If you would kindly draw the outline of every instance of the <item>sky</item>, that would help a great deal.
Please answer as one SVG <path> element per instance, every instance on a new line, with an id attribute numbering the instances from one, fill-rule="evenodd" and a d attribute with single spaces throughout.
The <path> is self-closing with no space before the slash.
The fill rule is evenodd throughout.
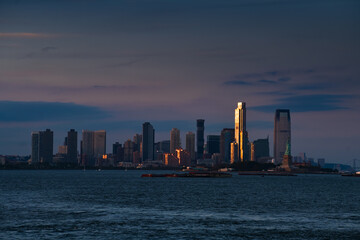
<path id="1" fill-rule="evenodd" d="M 79 141 L 82 129 L 107 131 L 107 151 L 111 152 L 111 145 L 116 141 L 123 142 L 142 132 L 142 123 L 148 121 L 155 127 L 155 141 L 170 139 L 171 128 L 180 128 L 183 146 L 186 132 L 196 130 L 196 119 L 205 119 L 205 135 L 220 134 L 221 129 L 234 127 L 234 110 L 240 100 L 247 103 L 247 126 L 250 140 L 269 137 L 271 154 L 273 149 L 273 134 L 275 109 L 290 108 L 292 133 L 292 156 L 302 152 L 313 158 L 325 158 L 327 162 L 351 163 L 354 158 L 360 159 L 360 1 L 344 0 L 144 0 L 115 1 L 105 0 L 70 1 L 0 0 L 0 154 L 29 155 L 31 147 L 31 132 L 51 128 L 54 132 L 54 153 L 64 140 L 67 131 L 74 127 L 79 133 Z"/>

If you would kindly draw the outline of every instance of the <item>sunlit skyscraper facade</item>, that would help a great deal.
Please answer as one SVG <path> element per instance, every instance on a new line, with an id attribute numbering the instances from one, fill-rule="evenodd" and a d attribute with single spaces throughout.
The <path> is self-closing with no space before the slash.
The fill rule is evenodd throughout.
<path id="1" fill-rule="evenodd" d="M 246 130 L 246 103 L 244 102 L 238 102 L 238 106 L 235 110 L 235 142 L 237 143 L 238 151 L 238 155 L 239 161 L 248 161 L 249 159 L 249 153 L 248 134 Z"/>
<path id="2" fill-rule="evenodd" d="M 281 163 L 288 143 L 291 144 L 291 127 L 290 114 L 290 110 L 286 109 L 277 109 L 275 114 L 274 129 L 274 157 L 276 165 Z"/>

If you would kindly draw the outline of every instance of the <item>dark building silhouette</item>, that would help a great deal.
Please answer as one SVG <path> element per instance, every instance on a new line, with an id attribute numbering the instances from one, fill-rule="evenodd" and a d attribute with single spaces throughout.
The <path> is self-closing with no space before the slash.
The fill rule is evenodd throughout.
<path id="1" fill-rule="evenodd" d="M 135 151 L 138 151 L 139 153 L 141 152 L 142 136 L 141 134 L 135 134 L 133 138 L 133 141 L 135 145 Z"/>
<path id="2" fill-rule="evenodd" d="M 133 162 L 133 154 L 135 151 L 135 143 L 133 142 L 129 139 L 124 143 L 124 162 Z"/>
<path id="3" fill-rule="evenodd" d="M 170 140 L 166 140 L 158 142 L 155 145 L 155 150 L 159 152 L 168 153 L 170 152 Z"/>
<path id="4" fill-rule="evenodd" d="M 94 150 L 94 131 L 84 130 L 82 132 L 81 152 L 81 157 L 82 161 L 81 161 L 83 166 L 93 166 L 95 165 Z"/>
<path id="5" fill-rule="evenodd" d="M 286 109 L 277 109 L 275 114 L 274 129 L 274 155 L 275 163 L 278 164 L 282 162 L 284 154 L 286 150 L 287 144 L 291 144 L 291 127 L 290 114 L 290 110 Z"/>
<path id="6" fill-rule="evenodd" d="M 112 153 L 115 161 L 116 163 L 121 162 L 123 161 L 124 157 L 124 150 L 122 146 L 123 145 L 118 142 L 117 142 L 113 144 L 113 149 Z"/>
<path id="7" fill-rule="evenodd" d="M 143 127 L 143 131 L 142 135 L 143 137 L 142 150 L 142 161 L 153 160 L 154 160 L 154 145 L 155 135 L 155 131 L 153 127 L 149 122 L 145 122 L 142 127 Z"/>
<path id="8" fill-rule="evenodd" d="M 252 160 L 259 162 L 264 162 L 268 160 L 270 156 L 269 151 L 269 139 L 267 138 L 265 139 L 259 139 L 254 141 L 253 143 L 254 159 Z"/>
<path id="9" fill-rule="evenodd" d="M 53 159 L 53 133 L 50 129 L 46 129 L 46 131 L 33 132 L 32 135 L 32 163 L 51 163 Z"/>
<path id="10" fill-rule="evenodd" d="M 197 122 L 196 143 L 197 147 L 197 159 L 203 159 L 204 147 L 204 124 L 205 120 L 201 119 L 198 119 Z"/>
<path id="11" fill-rule="evenodd" d="M 188 132 L 186 135 L 186 151 L 190 153 L 191 161 L 194 166 L 195 164 L 196 157 L 195 154 L 195 134 L 192 132 Z"/>
<path id="12" fill-rule="evenodd" d="M 67 162 L 74 164 L 78 164 L 77 151 L 77 141 L 78 141 L 77 137 L 77 133 L 74 129 L 70 129 L 72 130 L 68 131 L 67 136 L 65 140 L 67 148 Z"/>
<path id="13" fill-rule="evenodd" d="M 221 131 L 220 142 L 220 157 L 222 162 L 226 163 L 230 163 L 231 155 L 231 143 L 234 142 L 234 128 L 225 128 Z"/>
<path id="14" fill-rule="evenodd" d="M 220 153 L 220 136 L 218 135 L 208 135 L 207 138 L 207 152 L 210 156 L 215 153 Z"/>

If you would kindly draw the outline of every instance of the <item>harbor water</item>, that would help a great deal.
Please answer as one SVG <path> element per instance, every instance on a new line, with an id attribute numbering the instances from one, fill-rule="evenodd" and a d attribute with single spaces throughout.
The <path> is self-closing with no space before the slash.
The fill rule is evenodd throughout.
<path id="1" fill-rule="evenodd" d="M 100 171 L 90 170 L 84 171 L 74 170 L 4 170 L 0 172 L 0 239 L 207 239 L 360 239 L 360 178 L 344 177 L 337 175 L 299 175 L 295 177 L 281 176 L 240 176 L 234 173 L 232 178 L 140 178 L 143 173 L 165 173 L 165 171 L 124 171 L 118 170 Z"/>

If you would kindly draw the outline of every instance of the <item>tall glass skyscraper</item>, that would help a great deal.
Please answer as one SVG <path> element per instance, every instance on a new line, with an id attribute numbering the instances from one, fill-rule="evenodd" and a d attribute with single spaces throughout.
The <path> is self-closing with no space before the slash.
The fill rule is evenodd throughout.
<path id="1" fill-rule="evenodd" d="M 176 153 L 176 149 L 179 149 L 181 147 L 180 134 L 180 130 L 176 128 L 173 128 L 170 133 L 170 153 Z"/>
<path id="2" fill-rule="evenodd" d="M 144 124 L 143 122 L 143 131 L 142 135 L 143 137 L 143 143 L 142 148 L 143 146 L 142 155 L 142 161 L 153 160 L 154 160 L 154 145 L 155 135 L 155 131 L 153 127 L 149 122 L 145 122 Z"/>
<path id="3" fill-rule="evenodd" d="M 232 128 L 226 128 L 221 131 L 220 144 L 220 153 L 222 162 L 226 163 L 230 163 L 231 153 L 231 143 L 234 142 L 234 129 Z"/>
<path id="4" fill-rule="evenodd" d="M 235 110 L 235 142 L 237 143 L 238 149 L 238 155 L 239 161 L 248 161 L 249 159 L 249 153 L 248 134 L 246 130 L 246 103 L 244 102 L 238 102 L 238 106 Z"/>
<path id="5" fill-rule="evenodd" d="M 288 143 L 291 144 L 291 129 L 290 114 L 290 110 L 286 109 L 277 109 L 275 114 L 274 129 L 274 157 L 276 165 L 281 163 Z"/>
<path id="6" fill-rule="evenodd" d="M 32 132 L 32 154 L 31 159 L 32 157 L 32 163 L 51 163 L 53 159 L 53 133 L 50 129 L 46 129 L 46 131 Z"/>
<path id="7" fill-rule="evenodd" d="M 192 162 L 193 163 L 195 164 L 194 159 L 195 161 L 195 134 L 192 132 L 188 132 L 186 135 L 186 152 L 187 150 L 190 154 Z"/>
<path id="8" fill-rule="evenodd" d="M 204 121 L 206 121 L 202 119 L 198 119 L 197 122 L 197 130 L 196 135 L 197 155 L 197 159 L 203 159 L 204 145 Z"/>

